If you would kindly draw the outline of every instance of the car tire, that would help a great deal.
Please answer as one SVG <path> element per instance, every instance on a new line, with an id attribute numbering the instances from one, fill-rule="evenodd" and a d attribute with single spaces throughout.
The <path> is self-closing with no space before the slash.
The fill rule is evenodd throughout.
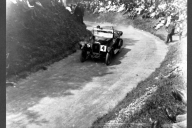
<path id="1" fill-rule="evenodd" d="M 86 59 L 87 54 L 85 50 L 81 50 L 81 54 L 80 59 L 81 62 L 84 62 Z"/>
<path id="2" fill-rule="evenodd" d="M 120 49 L 123 45 L 123 40 L 121 38 L 119 41 L 118 48 Z"/>
<path id="3" fill-rule="evenodd" d="M 108 53 L 107 52 L 105 60 L 105 64 L 108 65 L 111 63 L 111 55 L 112 54 Z"/>
<path id="4" fill-rule="evenodd" d="M 120 53 L 121 49 L 121 48 L 123 45 L 123 40 L 121 38 L 118 43 L 118 47 L 119 51 L 118 50 L 117 54 Z"/>

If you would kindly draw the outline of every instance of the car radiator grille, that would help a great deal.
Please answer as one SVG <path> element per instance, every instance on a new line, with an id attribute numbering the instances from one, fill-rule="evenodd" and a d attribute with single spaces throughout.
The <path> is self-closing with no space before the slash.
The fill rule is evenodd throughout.
<path id="1" fill-rule="evenodd" d="M 92 47 L 92 51 L 96 53 L 99 53 L 100 51 L 100 44 L 93 44 Z"/>

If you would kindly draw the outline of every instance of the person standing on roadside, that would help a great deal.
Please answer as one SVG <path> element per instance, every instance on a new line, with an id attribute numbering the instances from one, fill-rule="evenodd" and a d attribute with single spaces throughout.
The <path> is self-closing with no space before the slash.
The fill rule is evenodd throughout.
<path id="1" fill-rule="evenodd" d="M 172 36 L 174 35 L 175 25 L 174 19 L 171 19 L 171 22 L 167 28 L 167 32 L 168 32 L 166 43 L 169 43 L 169 39 L 171 43 L 172 41 Z"/>
<path id="2" fill-rule="evenodd" d="M 78 3 L 74 11 L 74 15 L 77 17 L 77 21 L 78 21 L 83 24 L 84 24 L 83 20 L 84 12 L 84 8 L 82 4 L 80 3 Z"/>

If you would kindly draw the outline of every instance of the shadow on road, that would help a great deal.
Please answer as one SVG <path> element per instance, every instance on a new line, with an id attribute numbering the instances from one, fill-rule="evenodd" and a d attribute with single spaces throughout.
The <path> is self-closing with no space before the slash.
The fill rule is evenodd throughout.
<path id="1" fill-rule="evenodd" d="M 129 38 L 123 38 L 124 42 L 123 49 L 122 47 L 121 52 L 112 58 L 112 62 L 110 66 L 106 66 L 103 60 L 88 60 L 83 63 L 81 63 L 79 58 L 80 56 L 80 51 L 77 51 L 77 52 L 62 60 L 51 65 L 48 69 L 44 71 L 40 71 L 17 83 L 16 88 L 10 88 L 6 89 L 7 95 L 6 99 L 7 105 L 7 110 L 10 111 L 17 111 L 25 110 L 29 107 L 34 105 L 35 103 L 39 102 L 40 99 L 44 97 L 62 97 L 66 96 L 73 95 L 73 91 L 72 93 L 71 90 L 81 90 L 87 83 L 92 82 L 95 77 L 101 77 L 105 76 L 109 74 L 113 74 L 113 72 L 109 72 L 109 68 L 115 68 L 111 66 L 122 64 L 121 63 L 121 60 L 124 58 L 127 53 L 131 51 L 131 47 L 130 49 L 129 46 L 133 46 L 137 41 Z"/>
<path id="2" fill-rule="evenodd" d="M 127 53 L 131 51 L 131 49 L 123 48 L 122 48 L 120 52 L 121 53 L 119 53 L 113 57 L 112 62 L 109 66 L 112 66 L 121 64 L 121 61 Z"/>

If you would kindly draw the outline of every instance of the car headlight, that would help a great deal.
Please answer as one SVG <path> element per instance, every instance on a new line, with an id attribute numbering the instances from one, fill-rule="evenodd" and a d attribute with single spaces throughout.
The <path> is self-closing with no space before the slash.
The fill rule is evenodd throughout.
<path id="1" fill-rule="evenodd" d="M 117 40 L 113 39 L 113 43 L 117 42 L 115 41 Z"/>
<path id="2" fill-rule="evenodd" d="M 79 44 L 82 46 L 86 45 L 85 44 L 82 40 Z"/>
<path id="3" fill-rule="evenodd" d="M 107 50 L 107 52 L 110 52 L 111 48 L 112 47 L 108 47 Z"/>
<path id="4" fill-rule="evenodd" d="M 87 47 L 91 47 L 91 46 L 88 42 Z"/>

